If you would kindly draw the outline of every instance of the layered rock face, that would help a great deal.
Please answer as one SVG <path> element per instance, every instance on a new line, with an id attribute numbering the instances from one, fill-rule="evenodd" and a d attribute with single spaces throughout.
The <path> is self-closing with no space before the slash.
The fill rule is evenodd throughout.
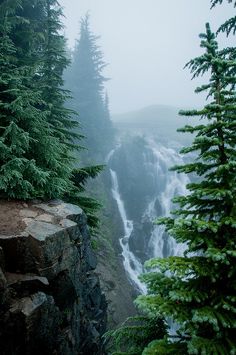
<path id="1" fill-rule="evenodd" d="M 36 354 L 65 355 L 84 354 L 95 355 L 103 354 L 101 336 L 104 332 L 106 327 L 106 300 L 101 291 L 98 277 L 94 271 L 96 267 L 96 259 L 90 245 L 90 238 L 86 223 L 86 218 L 82 211 L 79 207 L 59 201 L 48 203 L 28 204 L 18 204 L 16 208 L 12 201 L 12 210 L 8 208 L 8 216 L 14 215 L 15 227 L 10 231 L 2 221 L 3 228 L 0 228 L 0 343 L 1 355 Z M 5 207 L 3 202 L 0 207 L 3 212 Z"/>

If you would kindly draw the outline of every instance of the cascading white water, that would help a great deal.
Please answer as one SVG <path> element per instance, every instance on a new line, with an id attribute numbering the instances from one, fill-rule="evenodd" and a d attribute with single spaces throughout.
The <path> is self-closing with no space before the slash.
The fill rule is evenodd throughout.
<path id="1" fill-rule="evenodd" d="M 118 181 L 116 172 L 111 169 L 110 170 L 112 181 L 112 193 L 113 197 L 117 203 L 118 209 L 123 223 L 124 231 L 124 236 L 120 238 L 120 243 L 122 250 L 123 261 L 124 267 L 130 279 L 138 288 L 141 293 L 146 293 L 146 288 L 144 284 L 139 280 L 138 276 L 144 272 L 142 265 L 132 252 L 129 247 L 129 239 L 133 230 L 133 221 L 127 219 L 126 212 L 124 207 L 124 203 L 121 198 L 119 191 Z"/>
<path id="2" fill-rule="evenodd" d="M 177 172 L 168 170 L 175 165 L 183 165 L 184 163 L 183 158 L 174 149 L 165 147 L 150 139 L 148 142 L 148 146 L 153 154 L 151 161 L 146 155 L 145 159 L 146 163 L 146 168 L 153 172 L 157 188 L 156 195 L 153 200 L 149 203 L 148 207 L 145 213 L 150 219 L 155 220 L 157 216 L 156 213 L 155 204 L 158 198 L 158 204 L 162 207 L 161 216 L 166 217 L 170 216 L 171 211 L 173 208 L 171 200 L 172 200 L 174 196 L 181 195 L 186 195 L 187 193 L 186 185 L 190 182 L 188 177 L 184 174 L 178 174 Z M 152 232 L 148 247 L 148 254 L 152 257 L 182 256 L 186 248 L 185 244 L 177 243 L 175 239 L 166 235 L 164 226 L 156 225 Z"/>
<path id="3" fill-rule="evenodd" d="M 173 210 L 172 201 L 173 197 L 179 195 L 186 195 L 187 193 L 186 185 L 190 182 L 188 177 L 184 174 L 178 174 L 177 172 L 168 170 L 175 165 L 183 165 L 184 163 L 183 158 L 175 150 L 156 143 L 154 140 L 150 139 L 148 142 L 148 146 L 153 155 L 151 161 L 148 156 L 144 157 L 146 168 L 153 173 L 157 188 L 155 197 L 149 204 L 145 214 L 149 219 L 156 220 L 156 210 L 155 205 L 158 198 L 158 205 L 161 206 L 161 216 L 166 217 L 170 216 L 172 208 Z M 161 258 L 171 256 L 182 256 L 186 249 L 186 245 L 181 243 L 177 243 L 174 238 L 166 234 L 164 225 L 155 225 L 150 238 L 148 246 L 148 255 L 152 258 L 159 257 Z M 178 328 L 178 326 L 170 317 L 167 321 L 169 325 L 169 335 L 175 335 Z"/>
<path id="4" fill-rule="evenodd" d="M 173 206 L 171 201 L 174 196 L 187 194 L 186 184 L 190 182 L 186 175 L 177 173 L 168 170 L 175 165 L 180 165 L 184 164 L 183 158 L 174 149 L 166 147 L 157 143 L 152 139 L 148 139 L 143 158 L 146 171 L 151 174 L 154 180 L 154 186 L 156 186 L 156 191 L 147 206 L 144 216 L 153 222 L 157 217 L 156 205 L 157 201 L 161 209 L 160 216 L 169 216 Z M 112 193 L 113 197 L 117 203 L 118 208 L 124 227 L 124 235 L 120 239 L 120 244 L 122 249 L 123 263 L 128 276 L 141 293 L 146 293 L 146 286 L 140 282 L 138 276 L 144 272 L 143 265 L 130 248 L 129 244 L 129 240 L 133 230 L 133 221 L 128 220 L 123 201 L 121 197 L 117 175 L 115 171 L 110 169 L 112 181 Z M 166 234 L 164 226 L 156 226 L 152 230 L 151 235 L 147 236 L 149 240 L 147 253 L 148 259 L 154 257 L 181 256 L 187 247 L 183 244 L 179 244 L 171 237 Z M 113 150 L 108 156 L 108 163 L 116 150 Z"/>

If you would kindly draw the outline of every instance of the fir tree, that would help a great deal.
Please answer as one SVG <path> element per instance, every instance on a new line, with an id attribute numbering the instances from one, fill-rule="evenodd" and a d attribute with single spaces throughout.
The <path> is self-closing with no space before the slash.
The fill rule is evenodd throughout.
<path id="1" fill-rule="evenodd" d="M 32 143 L 37 141 L 39 136 L 47 134 L 46 130 L 42 124 L 44 121 L 44 117 L 41 111 L 36 109 L 35 105 L 40 102 L 40 97 L 38 93 L 32 92 L 26 85 L 32 71 L 26 66 L 17 67 L 17 50 L 10 37 L 11 31 L 15 23 L 14 15 L 20 4 L 20 1 L 3 1 L 1 5 L 0 49 L 0 118 L 1 122 L 0 133 L 0 159 L 1 163 L 0 174 L 0 192 L 2 196 L 11 197 L 27 198 L 35 194 L 45 186 L 49 177 L 49 172 L 42 169 L 30 155 L 30 147 Z M 23 23 L 24 19 L 18 19 L 17 23 Z M 39 134 L 38 129 L 42 126 L 42 130 Z"/>
<path id="2" fill-rule="evenodd" d="M 147 316 L 141 315 L 143 316 L 138 316 L 129 318 L 124 322 L 120 328 L 107 332 L 104 337 L 107 344 L 106 349 L 113 355 L 142 355 L 145 348 L 150 342 L 158 338 L 161 339 L 166 335 L 166 326 L 163 321 L 163 320 L 158 317 Z"/>
<path id="3" fill-rule="evenodd" d="M 41 90 L 39 83 L 40 68 L 39 60 L 33 60 L 38 56 L 42 59 L 42 44 L 44 37 L 36 20 L 31 11 L 35 4 L 45 5 L 41 1 L 37 2 L 5 0 L 0 4 L 1 18 L 0 44 L 1 48 L 0 76 L 0 90 L 1 120 L 0 137 L 1 145 L 0 158 L 1 162 L 0 179 L 0 190 L 3 197 L 25 198 L 40 197 L 59 197 L 72 188 L 72 184 L 70 180 L 71 170 L 68 151 L 60 138 L 55 133 L 55 129 L 49 121 L 48 116 L 48 110 L 44 108 L 49 105 Z M 62 100 L 59 99 L 51 105 L 60 105 Z M 38 28 L 35 36 L 33 31 Z"/>
<path id="4" fill-rule="evenodd" d="M 221 32 L 226 33 L 227 37 L 231 34 L 235 35 L 236 33 L 236 16 L 234 16 L 223 23 L 219 28 L 216 34 L 223 33 Z M 231 60 L 235 60 L 236 58 L 236 48 L 234 47 L 228 47 L 223 49 L 224 54 L 230 56 Z M 217 5 L 220 4 L 220 6 L 223 2 L 223 0 L 211 0 L 211 4 L 212 4 L 211 8 L 213 8 Z M 235 67 L 231 68 L 230 67 L 230 71 L 229 75 L 236 75 L 236 71 Z M 227 3 L 232 3 L 233 7 L 236 8 L 236 2 L 232 0 L 226 0 L 229 2 Z"/>
<path id="5" fill-rule="evenodd" d="M 236 64 L 224 51 L 220 51 L 214 35 L 207 23 L 205 33 L 200 35 L 201 39 L 201 46 L 206 51 L 203 55 L 190 61 L 187 65 L 195 77 L 210 72 L 210 79 L 208 83 L 196 89 L 196 92 L 208 92 L 208 102 L 202 110 L 180 111 L 181 115 L 201 117 L 201 124 L 194 127 L 188 125 L 179 131 L 184 132 L 189 132 L 197 134 L 191 147 L 182 149 L 182 153 L 196 152 L 197 156 L 194 162 L 173 168 L 179 172 L 187 173 L 195 173 L 198 177 L 198 182 L 187 185 L 189 192 L 188 196 L 175 197 L 174 202 L 179 204 L 179 209 L 173 212 L 173 218 L 163 218 L 158 222 L 165 225 L 168 233 L 176 238 L 178 242 L 186 243 L 188 248 L 184 257 L 172 257 L 164 259 L 154 259 L 149 261 L 146 266 L 154 270 L 142 276 L 148 287 L 149 291 L 147 296 L 140 296 L 135 303 L 146 312 L 172 318 L 179 326 L 174 342 L 168 339 L 152 341 L 142 354 L 148 355 L 161 354 L 184 354 L 231 355 L 236 354 L 236 341 L 235 337 L 236 319 L 236 285 L 235 281 L 236 273 L 235 261 L 236 255 L 236 210 L 235 206 L 236 196 L 236 109 L 235 88 L 236 80 L 235 75 L 229 75 Z"/>
<path id="6" fill-rule="evenodd" d="M 70 88 L 74 97 L 73 104 L 73 109 L 79 112 L 79 119 L 81 126 L 82 132 L 86 138 L 84 142 L 85 147 L 89 149 L 89 153 L 84 152 L 83 156 L 85 161 L 89 161 L 89 156 L 93 156 L 99 160 L 104 160 L 104 156 L 109 148 L 113 137 L 113 132 L 108 107 L 105 102 L 104 97 L 104 83 L 108 80 L 103 75 L 103 70 L 106 66 L 103 59 L 103 55 L 97 43 L 98 37 L 91 32 L 89 22 L 89 15 L 87 15 L 81 20 L 80 33 L 80 38 L 76 45 L 73 55 L 72 64 L 67 76 L 67 84 Z"/>
<path id="7" fill-rule="evenodd" d="M 13 42 L 17 49 L 17 53 L 18 65 L 23 65 L 32 66 L 35 68 L 39 67 L 40 63 L 40 57 L 42 53 L 42 46 L 44 39 L 43 34 L 45 17 L 46 13 L 45 8 L 45 0 L 20 0 L 20 6 L 17 7 L 14 15 L 16 19 L 21 19 L 24 21 L 15 21 L 14 31 L 13 29 L 10 35 Z M 8 0 L 9 6 L 11 5 Z"/>

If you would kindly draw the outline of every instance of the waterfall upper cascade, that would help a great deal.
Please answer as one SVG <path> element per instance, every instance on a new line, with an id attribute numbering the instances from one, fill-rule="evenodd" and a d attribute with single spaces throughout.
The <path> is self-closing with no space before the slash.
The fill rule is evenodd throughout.
<path id="1" fill-rule="evenodd" d="M 145 164 L 147 170 L 152 171 L 154 178 L 156 181 L 156 193 L 153 199 L 149 204 L 145 213 L 145 215 L 153 220 L 157 217 L 157 212 L 155 206 L 157 202 L 160 207 L 160 214 L 158 217 L 164 216 L 169 217 L 173 208 L 172 200 L 174 196 L 187 195 L 186 185 L 190 182 L 188 177 L 184 174 L 178 174 L 177 172 L 168 170 L 175 165 L 183 165 L 184 163 L 183 158 L 172 148 L 168 148 L 156 143 L 152 139 L 149 142 L 149 147 L 152 152 L 154 159 L 150 162 L 149 156 L 145 156 Z M 164 226 L 155 225 L 153 231 L 152 231 L 148 245 L 148 254 L 150 258 L 155 257 L 181 256 L 187 247 L 184 244 L 178 243 L 171 237 L 166 234 Z M 161 185 L 159 182 L 161 179 Z"/>
<path id="2" fill-rule="evenodd" d="M 166 257 L 174 255 L 182 256 L 186 246 L 182 244 L 178 244 L 175 239 L 167 235 L 163 226 L 154 225 L 153 222 L 158 217 L 165 216 L 169 216 L 173 206 L 171 201 L 174 196 L 183 195 L 187 194 L 186 184 L 190 182 L 188 176 L 169 170 L 172 166 L 184 164 L 183 157 L 174 149 L 161 144 L 150 138 L 137 138 L 128 143 L 121 143 L 117 149 L 113 150 L 109 157 L 108 165 L 109 164 L 112 181 L 112 194 L 117 204 L 124 228 L 124 234 L 120 239 L 120 243 L 122 250 L 123 264 L 129 278 L 142 294 L 146 292 L 146 287 L 140 281 L 138 277 L 144 270 L 143 265 L 144 261 L 154 257 Z"/>

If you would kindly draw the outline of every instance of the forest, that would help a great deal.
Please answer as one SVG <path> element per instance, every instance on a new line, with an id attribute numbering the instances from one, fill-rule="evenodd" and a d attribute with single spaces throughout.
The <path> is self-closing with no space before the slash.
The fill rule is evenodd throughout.
<path id="1" fill-rule="evenodd" d="M 199 95 L 200 105 L 185 104 L 182 109 L 173 104 L 155 103 L 145 107 L 114 113 L 107 86 L 114 80 L 107 75 L 107 63 L 100 43 L 101 39 L 93 29 L 93 12 L 78 16 L 77 36 L 74 47 L 70 47 L 66 34 L 64 5 L 58 0 L 0 0 L 0 347 L 2 355 L 39 354 L 77 355 L 162 355 L 194 354 L 205 355 L 232 355 L 236 354 L 236 138 L 236 49 L 235 44 L 236 24 L 236 0 L 207 0 L 210 13 L 228 7 L 231 15 L 215 29 L 209 19 L 198 38 L 197 56 L 182 65 L 190 81 L 196 82 L 195 95 Z M 181 91 L 181 82 L 177 90 Z"/>

